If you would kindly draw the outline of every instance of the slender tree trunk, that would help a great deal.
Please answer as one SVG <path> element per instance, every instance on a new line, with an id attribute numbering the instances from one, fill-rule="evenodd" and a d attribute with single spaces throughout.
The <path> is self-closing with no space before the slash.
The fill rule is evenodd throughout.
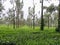
<path id="1" fill-rule="evenodd" d="M 35 9 L 34 0 L 33 1 L 33 29 L 35 29 Z"/>
<path id="2" fill-rule="evenodd" d="M 15 30 L 15 15 L 14 4 L 13 5 L 13 27 Z M 14 3 L 14 0 L 13 1 Z"/>
<path id="3" fill-rule="evenodd" d="M 48 17 L 48 29 L 49 27 L 49 15 Z"/>
<path id="4" fill-rule="evenodd" d="M 17 26 L 15 27 L 19 28 L 19 9 L 17 9 Z"/>
<path id="5" fill-rule="evenodd" d="M 33 29 L 35 29 L 35 16 L 33 16 Z"/>
<path id="6" fill-rule="evenodd" d="M 41 30 L 44 30 L 44 25 L 43 14 L 43 0 L 42 0 L 41 7 Z"/>
<path id="7" fill-rule="evenodd" d="M 15 14 L 13 14 L 13 27 L 15 30 Z"/>
<path id="8" fill-rule="evenodd" d="M 58 21 L 58 28 L 60 31 L 60 0 L 59 1 L 59 10 Z"/>
<path id="9" fill-rule="evenodd" d="M 58 12 L 59 10 L 58 21 L 58 28 L 55 30 L 58 32 L 60 32 L 60 0 L 59 1 L 59 8 Z"/>
<path id="10" fill-rule="evenodd" d="M 19 14 L 20 10 L 20 0 L 17 0 L 16 2 L 16 6 L 17 12 L 16 10 L 17 14 L 17 18 L 16 23 L 16 27 L 19 28 L 19 16 L 20 12 Z"/>
<path id="11" fill-rule="evenodd" d="M 15 28 L 15 10 L 12 12 L 14 12 L 13 15 L 13 28 Z"/>
<path id="12" fill-rule="evenodd" d="M 58 29 L 60 32 L 60 0 L 59 1 L 59 10 L 58 21 Z"/>

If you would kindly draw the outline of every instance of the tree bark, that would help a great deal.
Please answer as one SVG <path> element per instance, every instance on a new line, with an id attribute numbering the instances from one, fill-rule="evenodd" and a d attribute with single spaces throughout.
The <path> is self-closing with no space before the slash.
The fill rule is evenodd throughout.
<path id="1" fill-rule="evenodd" d="M 35 29 L 35 16 L 33 16 L 33 29 Z"/>
<path id="2" fill-rule="evenodd" d="M 35 9 L 34 0 L 33 1 L 33 7 L 34 5 L 33 10 L 33 29 L 35 29 Z"/>
<path id="3" fill-rule="evenodd" d="M 13 5 L 13 27 L 15 30 L 15 15 L 14 4 Z M 14 3 L 14 0 L 13 1 Z"/>
<path id="4" fill-rule="evenodd" d="M 17 23 L 16 27 L 19 28 L 19 9 L 17 9 Z"/>
<path id="5" fill-rule="evenodd" d="M 13 11 L 13 27 L 15 30 L 15 11 Z"/>
<path id="6" fill-rule="evenodd" d="M 59 1 L 59 8 L 58 12 L 59 10 L 58 19 L 58 26 L 56 30 L 58 32 L 60 32 L 60 0 Z"/>
<path id="7" fill-rule="evenodd" d="M 43 14 L 43 0 L 42 0 L 41 5 L 41 30 L 44 30 L 44 25 Z"/>
<path id="8" fill-rule="evenodd" d="M 16 10 L 17 16 L 16 23 L 16 27 L 19 28 L 19 16 L 20 12 L 19 14 L 20 10 L 20 0 L 17 0 L 16 2 L 16 6 L 17 12 Z"/>
<path id="9" fill-rule="evenodd" d="M 49 15 L 48 17 L 48 29 L 49 27 Z"/>

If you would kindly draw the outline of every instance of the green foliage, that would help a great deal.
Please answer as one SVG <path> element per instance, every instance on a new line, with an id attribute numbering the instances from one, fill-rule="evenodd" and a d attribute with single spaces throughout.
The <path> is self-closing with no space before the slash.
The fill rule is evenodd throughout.
<path id="1" fill-rule="evenodd" d="M 13 43 L 17 45 L 60 45 L 60 33 L 55 32 L 55 27 L 50 27 L 49 31 L 47 27 L 46 28 L 45 26 L 44 31 L 39 30 L 39 27 L 36 27 L 34 31 L 32 28 L 26 26 L 15 29 L 12 28 L 12 26 L 8 27 L 5 25 L 1 26 L 0 27 L 0 42 L 3 43 Z"/>
<path id="2" fill-rule="evenodd" d="M 53 13 L 51 12 L 55 11 L 55 7 L 54 4 L 52 4 L 47 8 L 47 12 Z"/>

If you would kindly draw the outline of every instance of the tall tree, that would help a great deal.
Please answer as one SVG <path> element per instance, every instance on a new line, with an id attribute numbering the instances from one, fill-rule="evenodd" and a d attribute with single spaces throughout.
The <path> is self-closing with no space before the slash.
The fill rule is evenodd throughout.
<path id="1" fill-rule="evenodd" d="M 17 21 L 16 22 L 18 28 L 19 26 L 19 14 L 21 17 L 21 19 L 23 15 L 20 13 L 22 12 L 21 10 L 23 7 L 23 0 L 22 1 L 21 3 L 20 0 L 16 0 L 16 9 L 17 19 L 16 17 Z"/>
<path id="2" fill-rule="evenodd" d="M 31 7 L 29 7 L 28 10 L 27 22 L 27 26 L 28 24 L 31 28 L 32 26 L 32 14 Z"/>
<path id="3" fill-rule="evenodd" d="M 54 4 L 51 4 L 50 6 L 46 8 L 47 10 L 46 11 L 51 13 L 52 15 L 53 11 L 55 11 L 55 7 Z"/>
<path id="4" fill-rule="evenodd" d="M 55 4 L 51 4 L 48 8 L 47 6 L 47 12 L 51 13 L 50 14 L 51 20 L 50 18 L 51 22 L 50 20 L 51 23 L 51 26 L 53 26 L 53 16 L 52 18 L 53 15 L 52 14 L 56 9 L 54 5 Z"/>
<path id="5" fill-rule="evenodd" d="M 41 30 L 44 30 L 44 24 L 43 13 L 43 0 L 41 0 Z"/>
<path id="6" fill-rule="evenodd" d="M 17 21 L 16 20 L 17 23 L 17 27 L 19 27 L 19 18 L 20 6 L 20 0 L 16 0 L 16 6 L 17 18 L 16 17 Z"/>
<path id="7" fill-rule="evenodd" d="M 58 19 L 58 26 L 56 30 L 58 32 L 60 32 L 60 0 L 59 1 L 59 5 L 58 12 L 59 10 Z"/>
<path id="8" fill-rule="evenodd" d="M 15 27 L 15 9 L 14 8 L 15 8 L 13 3 L 13 27 L 14 29 Z"/>
<path id="9" fill-rule="evenodd" d="M 44 5 L 44 9 L 46 9 L 46 12 L 51 14 L 50 15 L 49 17 L 52 18 L 48 21 L 50 21 L 52 26 L 53 26 L 53 20 L 52 22 L 53 19 L 52 14 L 56 9 L 54 5 L 55 4 L 51 4 L 49 7 L 45 7 Z"/>
<path id="10" fill-rule="evenodd" d="M 3 20 L 2 18 L 3 14 L 3 11 L 1 10 L 4 10 L 4 6 L 3 5 L 2 0 L 0 0 L 0 19 Z M 0 20 L 0 22 L 1 22 L 1 21 Z"/>
<path id="11" fill-rule="evenodd" d="M 28 9 L 30 9 L 28 11 L 30 16 L 33 18 L 32 21 L 33 26 L 32 24 L 33 28 L 34 30 L 35 28 L 35 7 L 34 0 L 33 1 L 33 8 L 29 7 Z"/>
<path id="12" fill-rule="evenodd" d="M 13 6 L 12 10 L 13 16 L 12 15 L 13 19 L 12 18 L 13 21 L 13 28 L 15 28 L 15 7 L 14 2 L 15 4 L 15 0 L 10 0 L 10 2 Z"/>
<path id="13" fill-rule="evenodd" d="M 28 15 L 27 18 L 27 22 L 26 22 L 29 27 L 32 27 L 32 20 L 30 15 Z"/>
<path id="14" fill-rule="evenodd" d="M 0 15 L 2 11 L 4 9 L 2 4 L 2 0 L 0 0 Z"/>
<path id="15" fill-rule="evenodd" d="M 50 13 L 47 13 L 47 11 L 44 15 L 44 25 L 47 25 L 49 29 L 49 27 L 50 23 L 49 25 L 50 20 L 49 22 L 50 18 L 49 20 L 50 16 Z"/>
<path id="16" fill-rule="evenodd" d="M 34 0 L 33 1 L 33 29 L 35 29 L 35 7 Z"/>
<path id="17" fill-rule="evenodd" d="M 44 22 L 43 15 L 43 11 L 44 7 L 43 6 L 43 2 L 44 0 L 39 1 L 41 2 L 41 30 L 44 30 Z M 49 2 L 52 0 L 45 0 Z"/>
<path id="18" fill-rule="evenodd" d="M 2 5 L 1 0 L 0 1 L 0 13 L 2 10 Z"/>
<path id="19" fill-rule="evenodd" d="M 53 19 L 54 17 L 53 22 L 54 27 L 57 27 L 58 23 L 58 12 L 54 12 L 53 15 Z"/>
<path id="20" fill-rule="evenodd" d="M 9 24 L 12 24 L 14 16 L 13 18 L 13 10 L 11 9 L 9 9 L 8 13 L 7 11 L 8 17 L 5 18 L 5 20 L 8 24 L 9 27 Z"/>

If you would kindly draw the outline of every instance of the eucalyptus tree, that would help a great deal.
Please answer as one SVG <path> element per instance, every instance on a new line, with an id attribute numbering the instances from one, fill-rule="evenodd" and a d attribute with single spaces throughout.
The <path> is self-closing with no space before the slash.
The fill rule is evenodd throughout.
<path id="1" fill-rule="evenodd" d="M 12 10 L 13 16 L 12 15 L 13 19 L 12 18 L 13 21 L 13 27 L 15 30 L 15 11 L 16 11 L 14 3 L 15 3 L 15 0 L 10 0 L 10 2 L 13 6 Z M 9 11 L 11 12 L 10 9 Z"/>
<path id="2" fill-rule="evenodd" d="M 36 13 L 35 20 L 35 26 L 40 26 L 39 23 L 39 19 Z"/>
<path id="3" fill-rule="evenodd" d="M 35 7 L 34 0 L 33 1 L 33 29 L 35 29 Z"/>
<path id="4" fill-rule="evenodd" d="M 2 24 L 3 23 L 3 17 L 2 19 L 3 13 L 4 8 L 2 0 L 0 0 L 0 23 Z M 2 22 L 2 23 L 1 23 L 1 22 Z"/>
<path id="5" fill-rule="evenodd" d="M 48 8 L 47 6 L 46 12 L 49 12 L 50 14 L 50 18 L 52 19 L 48 20 L 52 23 L 49 25 L 53 26 L 53 12 L 56 10 L 54 4 L 51 4 Z"/>
<path id="6" fill-rule="evenodd" d="M 41 30 L 44 30 L 44 23 L 43 14 L 44 4 L 43 6 L 44 1 L 46 1 L 50 2 L 52 0 L 40 0 L 41 6 Z M 51 10 L 46 9 L 49 11 Z"/>
<path id="7" fill-rule="evenodd" d="M 2 0 L 0 0 L 0 14 L 1 14 L 3 9 L 4 9 L 2 2 Z"/>
<path id="8" fill-rule="evenodd" d="M 20 0 L 17 0 L 15 1 L 16 5 L 16 17 L 17 15 L 16 22 L 16 26 L 19 27 L 19 18 L 20 6 Z"/>
<path id="9" fill-rule="evenodd" d="M 1 18 L 2 7 L 2 5 L 1 0 L 0 1 L 0 16 Z"/>
<path id="10" fill-rule="evenodd" d="M 41 30 L 44 30 L 44 24 L 43 13 L 43 0 L 41 0 Z"/>
<path id="11" fill-rule="evenodd" d="M 44 24 L 43 13 L 43 1 L 45 0 L 40 0 L 41 6 L 41 30 L 44 30 Z"/>
<path id="12" fill-rule="evenodd" d="M 51 22 L 49 21 L 50 19 L 50 13 L 47 13 L 47 11 L 44 15 L 44 25 L 48 25 L 48 29 L 50 25 L 49 23 Z"/>
<path id="13" fill-rule="evenodd" d="M 58 15 L 58 27 L 56 29 L 57 32 L 60 32 L 60 0 L 59 1 L 58 12 L 59 12 Z"/>
<path id="14" fill-rule="evenodd" d="M 2 5 L 1 0 L 0 1 L 0 13 L 2 10 Z"/>
<path id="15" fill-rule="evenodd" d="M 30 15 L 32 19 L 32 24 L 34 30 L 35 28 L 35 15 L 36 17 L 35 12 L 35 5 L 34 0 L 33 1 L 33 7 L 31 8 L 30 6 L 28 9 L 29 15 Z"/>
<path id="16" fill-rule="evenodd" d="M 15 25 L 16 24 L 16 27 L 19 27 L 20 19 L 22 19 L 23 18 L 23 11 L 22 11 L 22 8 L 23 8 L 23 0 L 22 0 L 22 2 L 20 0 L 11 0 L 10 2 L 11 2 L 11 4 L 13 5 L 13 16 L 14 18 L 13 18 L 13 25 Z M 15 15 L 17 15 L 15 16 Z M 16 17 L 16 18 L 15 18 Z M 16 23 L 15 23 L 16 22 Z"/>
<path id="17" fill-rule="evenodd" d="M 32 19 L 30 15 L 28 15 L 27 18 L 26 24 L 30 27 L 32 28 Z"/>
<path id="18" fill-rule="evenodd" d="M 27 21 L 27 25 L 31 27 L 32 27 L 32 11 L 30 6 L 28 9 L 28 12 Z"/>
<path id="19" fill-rule="evenodd" d="M 19 27 L 19 16 L 20 14 L 22 19 L 21 9 L 23 8 L 23 0 L 22 1 L 21 3 L 20 0 L 16 0 L 16 9 L 17 19 L 16 23 L 17 21 L 17 27 Z"/>
<path id="20" fill-rule="evenodd" d="M 53 26 L 56 27 L 58 26 L 58 12 L 54 12 L 53 15 Z"/>
<path id="21" fill-rule="evenodd" d="M 14 29 L 15 27 L 15 23 L 14 25 L 13 22 L 16 23 L 14 22 L 15 20 L 13 16 L 13 11 L 14 10 L 10 9 L 9 10 L 7 13 L 8 15 L 6 19 L 7 21 L 5 22 L 8 22 L 8 25 L 11 24 L 9 25 L 13 24 L 13 27 Z"/>

